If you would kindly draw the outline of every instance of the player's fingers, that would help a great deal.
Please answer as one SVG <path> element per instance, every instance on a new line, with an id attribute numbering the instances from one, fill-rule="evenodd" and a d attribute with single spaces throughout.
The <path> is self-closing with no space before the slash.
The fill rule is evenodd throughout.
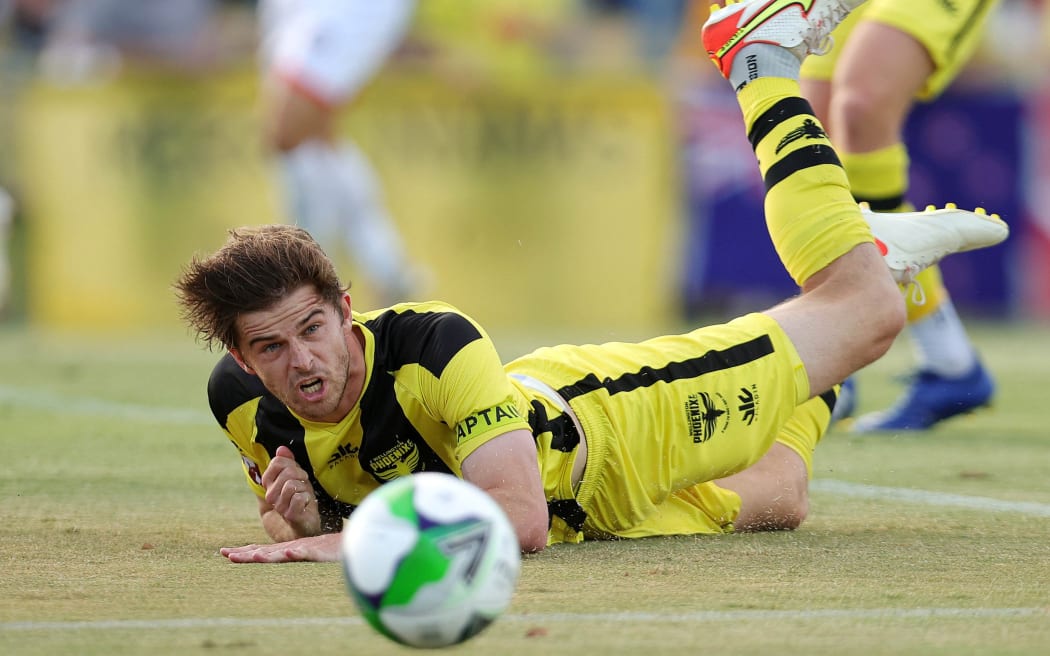
<path id="1" fill-rule="evenodd" d="M 297 519 L 307 513 L 314 500 L 313 494 L 307 490 L 293 494 L 290 500 L 287 512 L 284 516 L 287 520 Z"/>
<path id="2" fill-rule="evenodd" d="M 224 556 L 228 556 L 232 554 L 252 551 L 258 549 L 261 545 L 251 544 L 237 547 L 223 547 L 219 549 L 219 553 Z"/>
<path id="3" fill-rule="evenodd" d="M 237 563 L 242 563 L 259 562 L 255 559 L 267 548 L 267 545 L 247 545 L 243 547 L 219 550 L 230 562 Z"/>
<path id="4" fill-rule="evenodd" d="M 280 479 L 267 489 L 265 496 L 266 501 L 283 515 L 287 512 L 295 495 L 303 493 L 310 493 L 312 496 L 312 487 L 308 481 L 298 478 L 287 478 L 282 481 Z"/>
<path id="5" fill-rule="evenodd" d="M 290 450 L 284 449 L 288 452 L 288 456 L 280 455 L 281 451 L 279 448 L 278 453 L 271 461 L 263 473 L 261 482 L 264 487 L 268 487 L 278 482 L 283 478 L 295 478 L 306 479 L 306 472 L 298 463 L 291 454 Z"/>
<path id="6" fill-rule="evenodd" d="M 262 475 L 261 483 L 264 487 L 268 488 L 273 485 L 280 475 L 286 470 L 295 466 L 295 460 L 283 457 L 274 457 L 267 466 Z"/>

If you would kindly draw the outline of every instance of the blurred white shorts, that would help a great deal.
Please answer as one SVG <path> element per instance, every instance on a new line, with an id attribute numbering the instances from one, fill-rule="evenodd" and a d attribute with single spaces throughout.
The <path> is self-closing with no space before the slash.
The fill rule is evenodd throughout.
<path id="1" fill-rule="evenodd" d="M 324 104 L 337 105 L 355 95 L 376 72 L 402 41 L 414 14 L 416 0 L 259 0 L 259 11 L 262 61 L 269 74 L 275 75 Z"/>

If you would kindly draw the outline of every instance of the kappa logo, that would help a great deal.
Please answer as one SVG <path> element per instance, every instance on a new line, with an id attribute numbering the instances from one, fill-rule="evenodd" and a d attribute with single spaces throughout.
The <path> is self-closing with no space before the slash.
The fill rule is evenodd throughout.
<path id="1" fill-rule="evenodd" d="M 806 118 L 801 126 L 790 131 L 781 139 L 776 148 L 775 154 L 779 154 L 786 146 L 800 139 L 826 139 L 827 136 L 823 128 L 811 118 Z"/>
<path id="2" fill-rule="evenodd" d="M 720 393 L 709 394 L 705 392 L 689 395 L 685 404 L 685 408 L 689 425 L 690 435 L 694 444 L 704 443 L 713 437 L 717 433 L 724 433 L 728 425 L 729 413 L 728 403 Z"/>
<path id="3" fill-rule="evenodd" d="M 332 453 L 327 462 L 327 467 L 332 468 L 333 467 L 345 458 L 352 457 L 356 457 L 360 449 L 359 446 L 347 443 L 339 445 L 337 449 Z"/>
<path id="4" fill-rule="evenodd" d="M 747 425 L 751 425 L 757 415 L 757 411 L 759 399 L 756 385 L 753 385 L 749 388 L 742 387 L 737 397 L 740 402 L 738 410 L 741 414 L 742 419 Z"/>
<path id="5" fill-rule="evenodd" d="M 420 453 L 416 445 L 411 442 L 398 441 L 394 447 L 369 461 L 369 466 L 376 476 L 383 480 L 388 481 L 398 477 L 410 475 L 416 471 L 420 463 Z"/>

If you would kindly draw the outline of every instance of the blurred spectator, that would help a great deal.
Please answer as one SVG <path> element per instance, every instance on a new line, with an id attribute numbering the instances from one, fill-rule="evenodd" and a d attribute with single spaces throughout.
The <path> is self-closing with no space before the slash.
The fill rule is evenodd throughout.
<path id="1" fill-rule="evenodd" d="M 223 3 L 218 0 L 51 0 L 50 20 L 40 62 L 41 71 L 48 79 L 65 82 L 78 82 L 115 75 L 127 64 L 185 72 L 205 71 L 214 66 L 225 48 L 218 30 L 218 9 Z"/>
<path id="2" fill-rule="evenodd" d="M 0 0 L 0 26 L 4 26 L 5 37 L 3 42 L 6 53 L 5 60 L 19 65 L 32 58 L 43 46 L 47 31 L 58 0 Z"/>
<path id="3" fill-rule="evenodd" d="M 662 69 L 675 44 L 690 4 L 689 0 L 585 0 L 584 5 L 593 15 L 620 15 L 628 29 L 633 58 L 642 63 L 651 71 L 657 71 Z M 699 34 L 700 23 L 692 27 Z"/>

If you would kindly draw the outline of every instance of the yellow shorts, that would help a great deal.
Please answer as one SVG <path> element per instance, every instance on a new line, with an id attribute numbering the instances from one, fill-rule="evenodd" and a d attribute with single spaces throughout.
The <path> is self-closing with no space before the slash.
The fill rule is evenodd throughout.
<path id="1" fill-rule="evenodd" d="M 724 532 L 731 529 L 739 509 L 738 496 L 710 482 L 752 466 L 767 452 L 799 405 L 809 398 L 808 380 L 799 356 L 777 323 L 764 314 L 751 314 L 726 324 L 701 328 L 685 334 L 660 337 L 635 344 L 620 343 L 544 348 L 508 364 L 506 370 L 542 380 L 567 400 L 583 428 L 588 448 L 586 469 L 575 498 L 586 515 L 583 534 L 590 537 L 663 535 Z"/>
<path id="2" fill-rule="evenodd" d="M 969 60 L 980 43 L 987 19 L 992 9 L 998 4 L 998 0 L 954 0 L 948 3 L 941 0 L 869 0 L 851 13 L 831 34 L 836 44 L 826 56 L 809 56 L 802 65 L 802 77 L 817 80 L 830 80 L 839 56 L 847 45 L 849 34 L 861 20 L 871 20 L 893 27 L 911 36 L 927 50 L 935 66 L 935 71 L 917 97 L 922 100 L 930 100 L 940 95 Z"/>

